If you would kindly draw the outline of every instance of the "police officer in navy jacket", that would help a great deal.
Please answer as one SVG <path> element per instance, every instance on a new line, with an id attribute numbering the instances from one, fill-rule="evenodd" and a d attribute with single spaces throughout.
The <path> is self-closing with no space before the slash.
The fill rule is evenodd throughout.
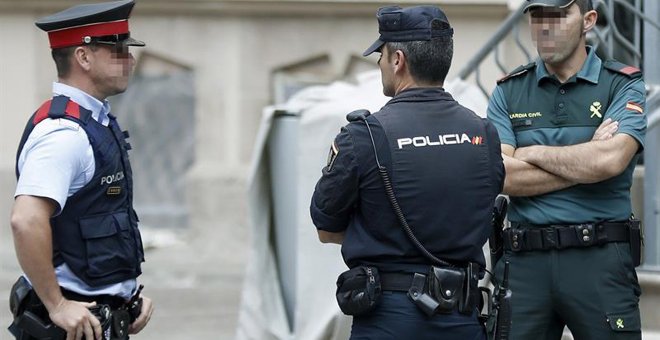
<path id="1" fill-rule="evenodd" d="M 316 186 L 311 203 L 311 215 L 321 242 L 342 244 L 342 256 L 349 268 L 372 266 L 377 268 L 382 278 L 398 273 L 410 281 L 416 273 L 427 274 L 432 263 L 407 237 L 386 193 L 376 160 L 386 169 L 402 212 L 416 237 L 431 254 L 452 264 L 477 263 L 482 269 L 485 265 L 482 248 L 489 234 L 493 203 L 503 186 L 504 171 L 500 150 L 500 141 L 493 125 L 459 104 L 442 88 L 453 54 L 453 30 L 441 9 L 433 6 L 402 8 L 393 6 L 379 9 L 378 14 L 380 37 L 364 54 L 380 53 L 378 64 L 381 72 L 384 94 L 392 98 L 381 110 L 370 115 L 357 112 L 363 117 L 343 127 L 332 144 L 328 161 Z M 466 315 L 453 310 L 430 316 L 425 315 L 401 289 L 389 289 L 383 280 L 382 295 L 375 309 L 364 315 L 354 317 L 351 339 L 485 339 L 485 333 L 477 318 L 476 308 Z"/>
<path id="2" fill-rule="evenodd" d="M 57 67 L 58 81 L 53 84 L 53 98 L 45 102 L 29 119 L 19 146 L 16 169 L 18 180 L 11 217 L 11 222 L 17 257 L 25 274 L 17 283 L 12 293 L 24 298 L 14 303 L 15 321 L 10 330 L 19 339 L 33 339 L 34 330 L 20 322 L 27 311 L 64 329 L 66 339 L 125 339 L 143 329 L 151 317 L 153 306 L 149 298 L 140 294 L 136 279 L 141 273 L 140 263 L 144 261 L 142 245 L 132 200 L 133 181 L 128 155 L 127 133 L 120 130 L 106 98 L 124 92 L 135 61 L 128 48 L 145 44 L 130 37 L 128 18 L 134 5 L 133 0 L 120 1 L 75 6 L 37 21 L 35 25 L 48 33 L 52 56 Z M 112 313 L 114 326 L 101 325 L 100 318 L 92 312 L 99 305 L 106 305 Z M 34 288 L 27 296 L 21 295 L 20 285 Z"/>

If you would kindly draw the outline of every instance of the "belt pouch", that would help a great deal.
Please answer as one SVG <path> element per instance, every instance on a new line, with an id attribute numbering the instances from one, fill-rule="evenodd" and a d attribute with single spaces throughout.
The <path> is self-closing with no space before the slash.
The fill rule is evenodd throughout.
<path id="1" fill-rule="evenodd" d="M 337 281 L 336 298 L 339 306 L 343 313 L 347 315 L 358 316 L 366 314 L 375 308 L 379 301 L 381 294 L 381 284 L 379 274 L 376 267 L 366 266 L 358 266 L 340 274 Z"/>
<path id="2" fill-rule="evenodd" d="M 436 299 L 439 305 L 436 313 L 448 314 L 452 312 L 461 298 L 463 287 L 465 280 L 465 271 L 460 269 L 447 267 L 440 267 L 432 266 L 428 278 L 429 294 Z"/>

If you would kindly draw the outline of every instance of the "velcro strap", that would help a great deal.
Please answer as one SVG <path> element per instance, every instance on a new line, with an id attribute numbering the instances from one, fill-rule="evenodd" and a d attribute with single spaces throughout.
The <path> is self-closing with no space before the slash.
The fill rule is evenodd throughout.
<path id="1" fill-rule="evenodd" d="M 577 248 L 597 246 L 612 242 L 629 242 L 629 231 L 628 222 L 604 222 L 596 224 L 560 225 L 547 225 L 543 226 L 535 225 L 513 224 L 513 227 L 504 231 L 504 246 L 505 250 L 520 251 L 557 250 L 568 248 Z"/>

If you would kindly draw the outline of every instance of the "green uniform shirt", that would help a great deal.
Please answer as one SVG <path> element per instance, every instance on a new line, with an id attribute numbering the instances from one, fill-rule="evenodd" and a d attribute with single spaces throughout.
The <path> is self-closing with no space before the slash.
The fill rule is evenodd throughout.
<path id="1" fill-rule="evenodd" d="M 570 224 L 603 221 L 626 221 L 631 215 L 630 191 L 633 171 L 639 155 L 643 149 L 646 128 L 645 103 L 645 86 L 638 69 L 613 61 L 602 62 L 591 47 L 587 47 L 588 56 L 581 70 L 562 85 L 554 75 L 548 74 L 544 64 L 540 59 L 535 62 L 517 69 L 499 82 L 489 102 L 488 117 L 497 128 L 502 144 L 508 144 L 515 148 L 533 145 L 565 146 L 588 142 L 603 120 L 609 118 L 619 123 L 618 133 L 625 133 L 636 139 L 641 146 L 637 154 L 622 174 L 599 183 L 578 185 L 562 190 L 532 197 L 510 197 L 509 221 L 536 224 Z"/>

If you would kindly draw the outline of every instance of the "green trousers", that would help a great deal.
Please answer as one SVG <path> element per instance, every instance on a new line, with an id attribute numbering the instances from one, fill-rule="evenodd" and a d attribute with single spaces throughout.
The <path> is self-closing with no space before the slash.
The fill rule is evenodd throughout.
<path id="1" fill-rule="evenodd" d="M 498 280 L 502 280 L 505 258 L 510 261 L 509 279 L 512 292 L 512 312 L 511 340 L 560 340 L 565 325 L 568 327 L 576 340 L 641 340 L 641 322 L 638 302 L 641 292 L 636 273 L 632 263 L 629 245 L 625 243 L 609 243 L 602 246 L 544 251 L 518 252 L 508 251 L 495 267 L 495 274 Z"/>

